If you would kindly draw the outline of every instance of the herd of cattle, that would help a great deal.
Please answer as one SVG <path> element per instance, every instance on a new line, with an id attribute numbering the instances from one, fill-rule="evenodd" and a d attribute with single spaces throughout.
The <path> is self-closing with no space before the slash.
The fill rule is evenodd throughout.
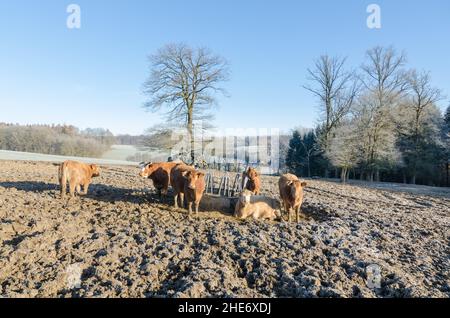
<path id="1" fill-rule="evenodd" d="M 288 214 L 289 222 L 291 221 L 291 210 L 295 211 L 297 223 L 299 222 L 301 205 L 303 201 L 303 189 L 307 183 L 299 180 L 297 176 L 290 174 L 282 175 L 279 180 L 279 187 L 282 206 L 281 210 L 274 208 L 271 199 L 260 195 L 261 183 L 260 176 L 256 169 L 250 167 L 243 174 L 243 190 L 238 199 L 235 209 L 235 217 L 242 219 L 250 217 L 257 219 L 283 220 L 282 215 L 282 209 Z M 205 173 L 198 170 L 194 167 L 181 162 L 143 163 L 139 176 L 151 179 L 163 201 L 168 193 L 169 185 L 173 188 L 175 207 L 184 206 L 186 201 L 190 217 L 193 210 L 198 213 L 201 200 L 205 191 Z M 66 196 L 68 182 L 71 199 L 77 194 L 86 196 L 93 177 L 100 176 L 100 170 L 98 166 L 93 164 L 88 164 L 72 161 L 66 161 L 59 165 L 59 179 L 62 199 Z"/>

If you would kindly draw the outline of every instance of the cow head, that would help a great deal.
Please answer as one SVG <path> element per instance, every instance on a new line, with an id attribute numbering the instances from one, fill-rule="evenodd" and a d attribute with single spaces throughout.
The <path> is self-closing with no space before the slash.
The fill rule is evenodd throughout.
<path id="1" fill-rule="evenodd" d="M 251 180 L 255 180 L 259 175 L 256 169 L 251 167 L 249 167 L 247 171 L 243 174 L 246 176 Z"/>
<path id="2" fill-rule="evenodd" d="M 282 218 L 282 214 L 280 209 L 275 209 L 274 212 L 275 218 L 276 220 L 280 220 L 281 222 Z"/>
<path id="3" fill-rule="evenodd" d="M 91 171 L 91 176 L 94 177 L 98 177 L 100 174 L 100 170 L 98 166 L 94 164 L 92 164 L 89 166 Z"/>
<path id="4" fill-rule="evenodd" d="M 250 212 L 250 211 L 246 209 L 241 209 L 244 207 L 251 203 L 251 197 L 253 194 L 251 191 L 247 190 L 243 190 L 240 195 L 238 203 L 241 207 L 242 208 L 235 211 L 234 216 L 238 218 L 239 219 L 244 219 L 248 217 Z"/>
<path id="5" fill-rule="evenodd" d="M 250 204 L 251 200 L 251 196 L 253 195 L 253 191 L 252 193 L 251 191 L 246 189 L 247 190 L 243 190 L 240 195 L 239 200 L 242 206 L 244 206 L 248 204 Z"/>
<path id="6" fill-rule="evenodd" d="M 289 181 L 287 184 L 290 189 L 290 196 L 293 198 L 297 198 L 302 195 L 303 188 L 307 186 L 307 184 L 306 182 L 302 182 L 298 180 L 294 180 L 296 181 Z"/>
<path id="7" fill-rule="evenodd" d="M 187 170 L 189 171 L 185 171 L 182 173 L 183 177 L 187 180 L 187 187 L 190 189 L 195 190 L 197 181 L 205 176 L 206 175 L 202 172 L 200 172 L 192 170 Z"/>
<path id="8" fill-rule="evenodd" d="M 148 178 L 154 171 L 155 166 L 154 168 L 153 162 L 152 164 L 151 162 L 146 164 L 144 163 L 140 163 L 141 171 L 139 174 L 141 177 Z"/>

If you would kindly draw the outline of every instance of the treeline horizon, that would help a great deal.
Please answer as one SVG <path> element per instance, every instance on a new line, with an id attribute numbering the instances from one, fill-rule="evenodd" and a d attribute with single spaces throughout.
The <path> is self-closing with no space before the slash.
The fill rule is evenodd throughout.
<path id="1" fill-rule="evenodd" d="M 72 125 L 46 124 L 30 124 L 26 125 L 7 123 L 0 123 L 0 149 L 4 150 L 46 154 L 53 155 L 88 157 L 98 157 L 108 150 L 115 141 L 115 138 L 109 130 L 100 128 L 89 128 L 82 130 Z"/>

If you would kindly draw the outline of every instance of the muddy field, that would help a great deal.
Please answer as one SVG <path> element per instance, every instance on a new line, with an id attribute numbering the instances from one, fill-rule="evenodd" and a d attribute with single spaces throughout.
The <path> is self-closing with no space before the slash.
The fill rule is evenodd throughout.
<path id="1" fill-rule="evenodd" d="M 87 197 L 78 198 L 68 205 L 60 200 L 57 188 L 57 168 L 47 163 L 14 162 L 0 161 L 0 297 L 300 297 L 450 297 L 449 268 L 450 192 L 440 191 L 428 195 L 368 188 L 364 186 L 344 186 L 335 182 L 309 181 L 303 210 L 305 215 L 301 223 L 238 221 L 221 212 L 203 212 L 196 218 L 188 219 L 184 211 L 175 209 L 158 201 L 148 180 L 142 180 L 137 176 L 139 169 L 131 167 L 104 167 L 102 176 L 96 179 Z M 266 177 L 263 181 L 263 193 L 276 197 L 276 178 Z M 381 271 L 380 275 L 372 274 L 374 268 Z"/>

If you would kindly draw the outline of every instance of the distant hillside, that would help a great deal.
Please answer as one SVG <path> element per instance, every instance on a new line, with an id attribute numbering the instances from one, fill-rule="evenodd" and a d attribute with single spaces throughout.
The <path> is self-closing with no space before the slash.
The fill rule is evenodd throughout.
<path id="1" fill-rule="evenodd" d="M 81 130 L 74 126 L 68 125 L 24 125 L 0 123 L 0 149 L 4 150 L 45 154 L 56 155 L 86 157 L 100 157 L 104 152 L 108 150 L 115 140 L 113 134 L 107 130 L 100 128 Z"/>

